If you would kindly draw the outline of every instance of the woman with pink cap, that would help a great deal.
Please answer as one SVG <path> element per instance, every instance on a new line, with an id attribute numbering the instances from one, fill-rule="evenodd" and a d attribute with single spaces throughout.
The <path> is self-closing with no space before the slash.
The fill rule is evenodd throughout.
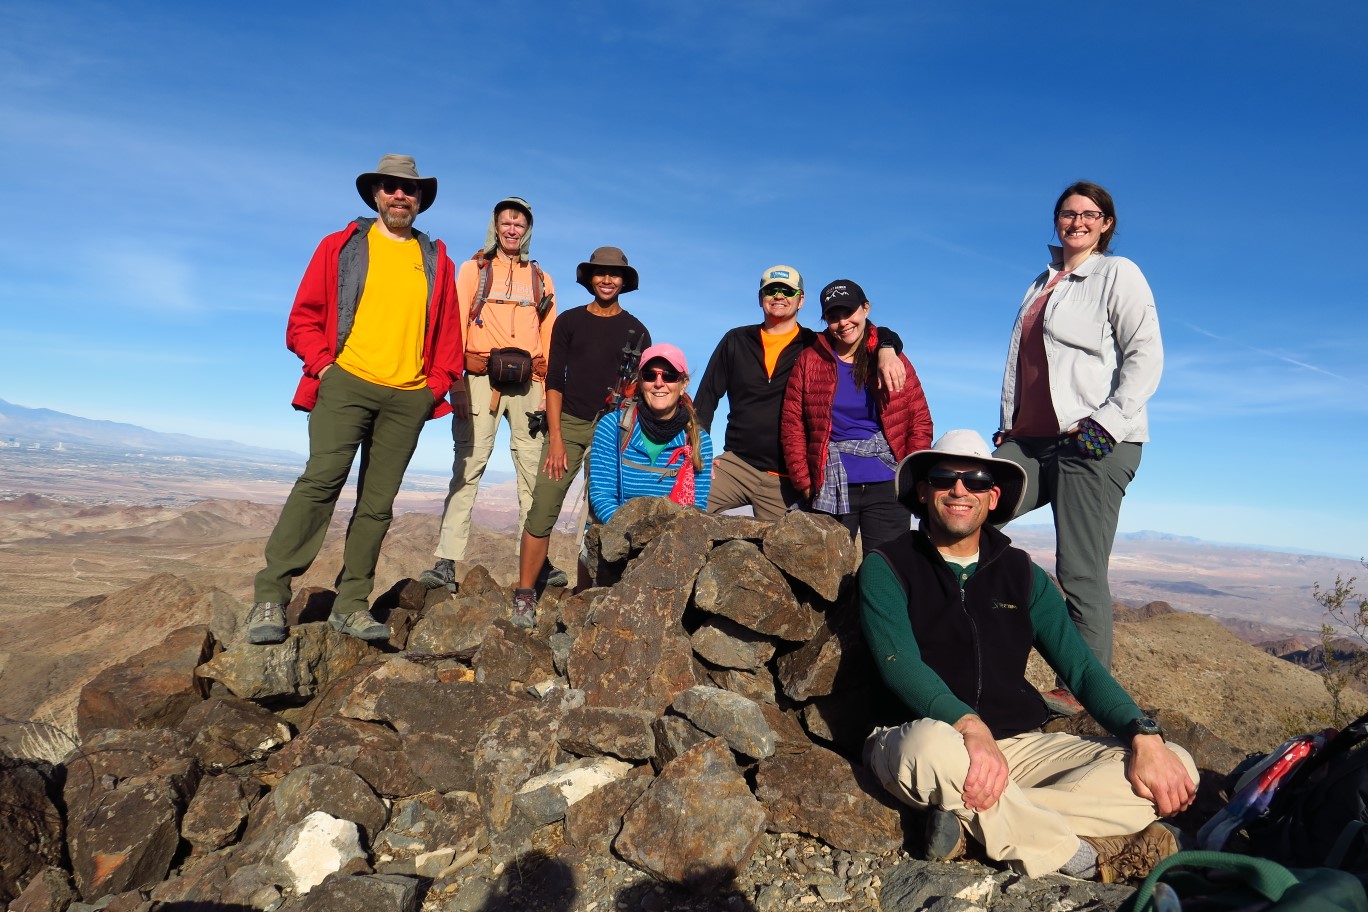
<path id="1" fill-rule="evenodd" d="M 589 463 L 589 500 L 595 521 L 607 522 L 628 499 L 645 496 L 663 497 L 705 510 L 710 486 L 713 456 L 711 437 L 700 426 L 686 391 L 690 379 L 685 355 L 679 348 L 666 342 L 649 346 L 641 355 L 636 393 L 619 412 L 603 416 L 596 425 Z"/>

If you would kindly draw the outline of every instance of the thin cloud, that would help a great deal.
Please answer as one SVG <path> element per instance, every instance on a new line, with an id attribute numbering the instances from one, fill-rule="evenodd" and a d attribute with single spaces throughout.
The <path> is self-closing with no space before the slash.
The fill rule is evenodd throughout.
<path id="1" fill-rule="evenodd" d="M 1300 368 L 1318 373 L 1346 383 L 1350 383 L 1359 386 L 1365 385 L 1360 381 L 1346 377 L 1316 365 L 1276 352 L 1256 347 L 1232 338 L 1221 336 L 1206 329 L 1185 321 L 1181 321 L 1183 325 L 1200 334 L 1225 344 L 1234 345 L 1244 349 Z"/>

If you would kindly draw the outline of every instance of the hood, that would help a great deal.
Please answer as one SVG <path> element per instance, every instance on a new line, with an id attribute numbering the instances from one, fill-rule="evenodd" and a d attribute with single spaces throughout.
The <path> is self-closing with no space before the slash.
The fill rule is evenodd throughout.
<path id="1" fill-rule="evenodd" d="M 491 257 L 498 248 L 498 239 L 496 235 L 496 213 L 502 209 L 512 207 L 520 209 L 526 214 L 528 221 L 528 229 L 522 238 L 519 250 L 520 261 L 524 263 L 528 262 L 529 258 L 530 241 L 532 236 L 534 221 L 530 204 L 521 198 L 515 197 L 506 197 L 495 206 L 490 219 L 483 251 L 486 258 Z"/>

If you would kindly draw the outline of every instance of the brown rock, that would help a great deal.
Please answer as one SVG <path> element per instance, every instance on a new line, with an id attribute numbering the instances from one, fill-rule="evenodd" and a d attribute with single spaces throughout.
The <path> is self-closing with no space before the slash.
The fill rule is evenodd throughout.
<path id="1" fill-rule="evenodd" d="M 709 521 L 708 533 L 711 541 L 717 543 L 733 540 L 746 540 L 759 545 L 773 523 L 757 520 L 750 516 L 711 514 L 707 517 Z"/>
<path id="2" fill-rule="evenodd" d="M 49 764 L 0 755 L 0 906 L 8 903 L 25 891 L 30 880 L 37 880 L 43 870 L 63 863 L 63 819 L 53 799 L 57 791 L 53 779 L 54 770 Z M 29 902 L 37 903 L 59 894 L 41 883 Z"/>
<path id="3" fill-rule="evenodd" d="M 65 761 L 67 774 L 62 793 L 65 805 L 69 841 L 74 832 L 86 826 L 93 818 L 95 810 L 110 792 L 122 787 L 149 781 L 166 782 L 175 794 L 178 805 L 183 808 L 197 788 L 200 774 L 198 762 L 191 753 L 188 738 L 180 733 L 163 729 L 151 730 L 105 730 L 96 733 Z"/>
<path id="4" fill-rule="evenodd" d="M 77 898 L 66 872 L 58 867 L 49 866 L 43 868 L 29 880 L 21 893 L 8 904 L 8 912 L 63 912 Z"/>
<path id="5" fill-rule="evenodd" d="M 393 726 L 401 735 L 417 732 L 431 732 L 445 734 L 473 744 L 487 723 L 518 708 L 529 705 L 529 700 L 514 696 L 496 687 L 472 682 L 435 682 L 415 683 L 402 681 L 391 683 L 375 701 L 375 719 Z"/>
<path id="6" fill-rule="evenodd" d="M 411 859 L 420 854 L 445 849 L 452 849 L 458 854 L 486 847 L 488 839 L 477 797 L 473 793 L 456 791 L 445 794 L 432 792 L 396 801 L 393 806 L 390 821 L 373 842 L 373 853 L 388 855 L 396 859 Z"/>
<path id="7" fill-rule="evenodd" d="M 472 744 L 451 736 L 434 732 L 412 732 L 401 736 L 406 758 L 413 772 L 426 788 L 439 792 L 468 791 L 475 787 L 474 752 Z M 411 794 L 415 794 L 420 790 L 414 790 Z"/>
<path id="8" fill-rule="evenodd" d="M 775 753 L 793 753 L 805 751 L 812 747 L 813 743 L 801 724 L 790 711 L 785 711 L 773 704 L 758 704 L 766 722 L 775 736 Z"/>
<path id="9" fill-rule="evenodd" d="M 496 619 L 510 616 L 510 594 L 495 582 L 483 566 L 475 565 L 459 585 L 458 594 L 427 606 L 408 637 L 407 648 L 413 652 L 434 654 L 471 652 L 480 645 L 490 626 Z"/>
<path id="10" fill-rule="evenodd" d="M 357 824 L 368 842 L 382 829 L 388 818 L 388 810 L 366 782 L 354 772 L 327 765 L 312 765 L 293 769 L 252 811 L 244 840 L 256 854 L 248 860 L 260 861 L 260 853 L 266 851 L 282 832 L 316 811 Z"/>
<path id="11" fill-rule="evenodd" d="M 745 757 L 758 760 L 770 756 L 775 752 L 776 736 L 768 724 L 758 704 L 738 694 L 705 685 L 698 685 L 678 694 L 671 705 L 673 711 L 683 716 L 703 731 L 723 739 L 732 750 Z"/>
<path id="12" fill-rule="evenodd" d="M 382 623 L 387 623 L 391 629 L 390 645 L 396 649 L 403 649 L 414 626 L 423 613 L 426 601 L 430 593 L 426 586 L 412 579 L 404 579 L 396 583 L 388 590 L 373 601 L 371 608 L 372 615 Z"/>
<path id="13" fill-rule="evenodd" d="M 385 661 L 374 665 L 356 666 L 365 672 L 353 685 L 346 690 L 346 695 L 337 708 L 338 715 L 365 721 L 373 721 L 381 718 L 376 712 L 376 702 L 387 687 L 396 682 L 423 684 L 432 682 L 436 677 L 429 666 L 410 661 L 398 656 L 391 656 Z"/>
<path id="14" fill-rule="evenodd" d="M 624 561 L 632 554 L 641 551 L 662 532 L 671 525 L 677 516 L 691 512 L 689 508 L 662 498 L 633 498 L 620 508 L 608 523 L 602 525 L 599 530 L 599 547 L 601 560 L 609 564 Z M 703 515 L 694 513 L 693 518 L 696 523 L 703 520 Z"/>
<path id="15" fill-rule="evenodd" d="M 828 516 L 792 510 L 771 526 L 764 538 L 763 549 L 766 557 L 787 574 L 805 584 L 827 601 L 836 601 L 845 580 L 858 568 L 859 555 L 848 531 L 836 520 Z"/>
<path id="16" fill-rule="evenodd" d="M 188 908 L 194 904 L 206 909 L 214 908 L 225 901 L 225 891 L 231 872 L 241 864 L 231 849 L 209 855 L 190 858 L 182 865 L 177 874 L 152 888 L 150 895 L 155 902 Z"/>
<path id="17" fill-rule="evenodd" d="M 339 873 L 331 875 L 301 898 L 286 907 L 284 912 L 417 912 L 420 903 L 418 878 L 386 874 L 362 876 L 349 876 Z"/>
<path id="18" fill-rule="evenodd" d="M 826 696 L 815 698 L 801 709 L 802 724 L 812 737 L 836 746 L 848 756 L 858 756 L 867 737 L 879 721 L 879 708 L 884 702 L 894 698 L 879 686 L 857 685 Z"/>
<path id="19" fill-rule="evenodd" d="M 208 694 L 208 685 L 195 677 L 195 669 L 212 654 L 214 642 L 207 625 L 197 625 L 173 631 L 162 643 L 144 650 L 124 661 L 106 668 L 82 688 L 77 707 L 77 730 L 83 738 L 100 729 L 174 728 L 189 708 L 203 700 Z"/>
<path id="20" fill-rule="evenodd" d="M 200 666 L 197 673 L 202 677 L 220 682 L 236 696 L 251 699 L 286 696 L 310 698 L 327 689 L 331 683 L 360 663 L 376 655 L 375 650 L 362 640 L 335 631 L 327 624 L 308 624 L 290 629 L 287 639 L 278 645 L 236 645 Z"/>
<path id="21" fill-rule="evenodd" d="M 179 842 L 179 823 L 184 806 L 182 797 L 166 778 L 147 777 L 125 783 L 102 793 L 86 807 L 79 824 L 72 823 L 68 845 L 75 880 L 82 896 L 88 901 L 111 894 L 151 886 L 166 878 Z"/>
<path id="22" fill-rule="evenodd" d="M 692 747 L 709 739 L 711 736 L 681 716 L 667 715 L 657 718 L 652 724 L 652 730 L 655 737 L 656 753 L 651 759 L 653 767 L 658 771 Z"/>
<path id="23" fill-rule="evenodd" d="M 841 687 L 855 683 L 868 676 L 868 652 L 859 631 L 858 620 L 853 611 L 837 605 L 823 618 L 822 627 L 813 638 L 796 650 L 780 657 L 776 662 L 777 677 L 786 696 L 799 702 L 830 694 Z"/>
<path id="24" fill-rule="evenodd" d="M 623 817 L 632 805 L 653 781 L 649 767 L 643 766 L 626 777 L 603 786 L 568 807 L 565 814 L 564 833 L 566 842 L 572 845 L 583 847 L 602 841 L 611 841 L 621 829 Z"/>
<path id="25" fill-rule="evenodd" d="M 323 622 L 328 620 L 336 597 L 336 592 L 330 589 L 312 586 L 303 588 L 294 594 L 285 611 L 287 626 L 292 627 L 309 623 Z"/>
<path id="26" fill-rule="evenodd" d="M 580 706 L 569 710 L 561 727 L 560 746 L 567 751 L 581 757 L 607 755 L 626 760 L 647 760 L 655 754 L 656 746 L 652 725 L 656 715 L 646 710 L 619 709 L 610 707 Z"/>
<path id="27" fill-rule="evenodd" d="M 782 573 L 754 545 L 744 541 L 730 541 L 716 547 L 708 556 L 706 563 L 698 574 L 694 592 L 694 602 L 702 610 L 728 618 L 753 631 L 791 641 L 807 641 L 817 632 L 821 616 L 797 600 Z"/>
<path id="28" fill-rule="evenodd" d="M 658 878 L 682 884 L 699 892 L 710 890 L 734 877 L 749 861 L 764 834 L 765 813 L 748 788 L 723 740 L 711 739 L 691 748 L 667 765 L 625 816 L 622 829 L 614 842 L 615 851 L 630 864 Z"/>
<path id="29" fill-rule="evenodd" d="M 513 693 L 521 693 L 527 686 L 556 676 L 551 650 L 543 638 L 538 638 L 534 632 L 515 626 L 507 618 L 499 618 L 491 627 L 472 660 L 476 681 L 495 686 Z"/>
<path id="30" fill-rule="evenodd" d="M 758 703 L 767 704 L 774 704 L 777 700 L 775 681 L 768 669 L 753 671 L 737 669 L 729 669 L 707 668 L 707 680 L 715 686 L 741 695 Z"/>
<path id="31" fill-rule="evenodd" d="M 773 641 L 725 617 L 712 616 L 707 620 L 691 635 L 692 646 L 698 655 L 712 665 L 731 669 L 758 670 L 775 654 L 775 645 Z"/>
<path id="32" fill-rule="evenodd" d="M 899 812 L 875 799 L 869 790 L 880 788 L 867 774 L 833 752 L 815 746 L 804 753 L 777 755 L 760 763 L 756 778 L 756 794 L 769 816 L 768 828 L 772 832 L 799 832 L 815 836 L 835 848 L 873 854 L 886 854 L 895 850 L 903 843 Z"/>
<path id="33" fill-rule="evenodd" d="M 383 725 L 348 718 L 334 717 L 322 721 L 271 757 L 267 763 L 265 780 L 269 783 L 277 782 L 292 770 L 302 766 L 325 764 L 351 770 L 358 775 L 380 795 L 391 798 L 415 794 L 424 789 L 410 764 L 404 742 L 397 733 Z"/>
<path id="34" fill-rule="evenodd" d="M 631 564 L 620 583 L 598 601 L 572 647 L 567 669 L 572 685 L 583 690 L 588 705 L 643 709 L 657 713 L 669 704 L 676 693 L 697 683 L 689 639 L 680 623 L 694 579 L 708 546 L 703 530 L 705 520 L 695 511 L 687 511 L 672 519 Z"/>
<path id="35" fill-rule="evenodd" d="M 201 784 L 190 803 L 181 822 L 181 836 L 190 843 L 197 854 L 206 854 L 234 843 L 241 833 L 251 807 L 264 791 L 264 787 L 256 782 L 229 775 L 207 777 Z"/>
<path id="36" fill-rule="evenodd" d="M 206 769 L 222 769 L 262 759 L 271 751 L 290 740 L 292 736 L 289 726 L 268 710 L 255 703 L 227 695 L 212 697 L 190 708 L 177 726 L 178 730 L 191 737 L 191 751 Z"/>
<path id="37" fill-rule="evenodd" d="M 572 707 L 571 698 L 561 690 L 538 703 L 521 708 L 490 723 L 479 739 L 474 754 L 475 790 L 479 796 L 492 850 L 496 857 L 505 858 L 517 853 L 531 829 L 526 818 L 514 814 L 514 796 L 527 780 L 554 767 L 557 761 L 557 740 L 565 715 Z"/>

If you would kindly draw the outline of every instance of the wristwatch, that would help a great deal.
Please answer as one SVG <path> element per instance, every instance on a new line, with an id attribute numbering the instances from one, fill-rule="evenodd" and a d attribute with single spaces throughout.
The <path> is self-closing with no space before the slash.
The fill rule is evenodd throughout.
<path id="1" fill-rule="evenodd" d="M 1128 737 L 1134 737 L 1138 735 L 1155 735 L 1162 738 L 1164 733 L 1159 723 L 1153 718 L 1146 716 L 1142 716 L 1129 723 L 1126 730 Z"/>

